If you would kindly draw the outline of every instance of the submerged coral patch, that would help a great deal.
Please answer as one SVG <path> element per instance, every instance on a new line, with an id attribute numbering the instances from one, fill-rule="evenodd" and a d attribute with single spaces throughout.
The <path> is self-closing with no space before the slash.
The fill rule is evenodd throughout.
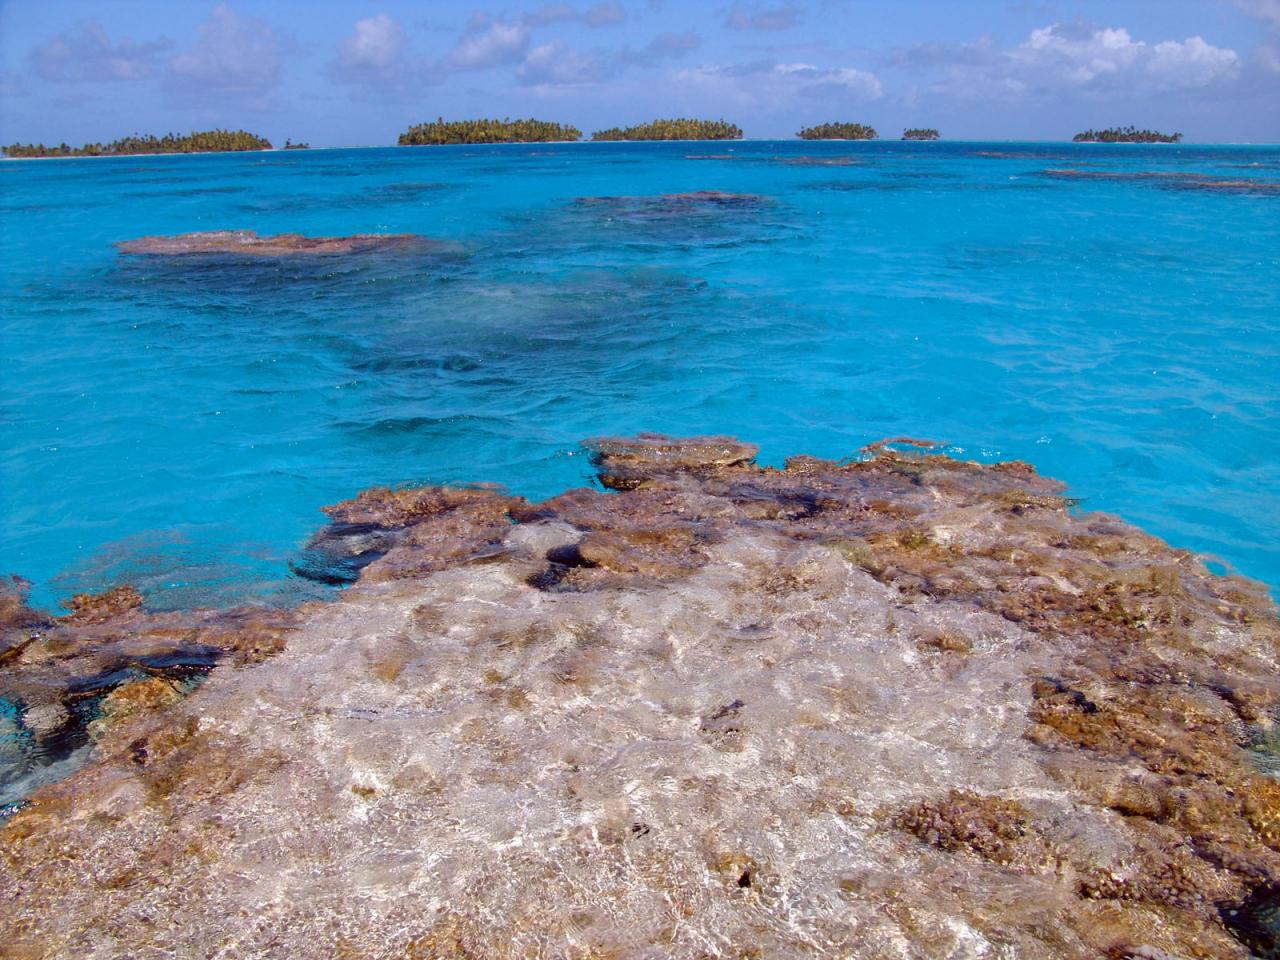
<path id="1" fill-rule="evenodd" d="M 1146 182 L 1169 189 L 1269 196 L 1280 196 L 1280 179 L 1274 180 L 1232 177 L 1192 172 L 1162 172 L 1156 171 L 1124 172 L 1072 169 L 1048 169 L 1041 172 L 1041 176 L 1052 179 L 1115 182 Z"/>
<path id="2" fill-rule="evenodd" d="M 716 190 L 702 190 L 689 192 L 664 194 L 655 196 L 615 196 L 579 197 L 574 202 L 580 208 L 605 212 L 611 216 L 636 218 L 673 217 L 685 216 L 709 211 L 730 210 L 749 210 L 758 208 L 767 202 L 767 198 L 755 194 L 735 193 Z"/>
<path id="3" fill-rule="evenodd" d="M 253 257 L 282 257 L 300 255 L 324 255 L 379 251 L 422 249 L 434 242 L 416 234 L 359 234 L 341 237 L 310 237 L 295 233 L 261 236 L 251 230 L 225 230 L 190 233 L 168 236 L 150 236 L 116 243 L 117 249 L 123 254 L 173 256 L 229 254 Z"/>

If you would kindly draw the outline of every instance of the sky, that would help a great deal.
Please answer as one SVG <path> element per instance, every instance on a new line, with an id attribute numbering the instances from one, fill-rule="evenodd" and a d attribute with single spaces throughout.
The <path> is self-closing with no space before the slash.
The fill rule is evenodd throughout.
<path id="1" fill-rule="evenodd" d="M 1280 0 L 608 0 L 496 3 L 443 0 L 108 0 L 0 0 L 0 142 L 84 143 L 132 134 L 226 127 L 248 129 L 281 144 L 288 138 L 321 146 L 392 144 L 410 124 L 436 118 L 527 116 L 575 124 L 584 132 L 668 116 L 723 118 L 740 124 L 748 138 L 790 137 L 803 125 L 833 120 L 865 122 L 894 137 L 906 126 L 936 127 L 949 139 L 1063 140 L 1083 129 L 1128 124 L 1182 133 L 1192 142 L 1280 142 Z"/>

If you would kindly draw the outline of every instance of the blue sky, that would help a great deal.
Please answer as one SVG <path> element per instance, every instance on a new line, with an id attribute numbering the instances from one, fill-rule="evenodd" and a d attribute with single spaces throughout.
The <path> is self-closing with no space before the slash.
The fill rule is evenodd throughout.
<path id="1" fill-rule="evenodd" d="M 935 126 L 954 139 L 1064 139 L 1084 127 L 1130 123 L 1182 131 L 1193 142 L 1280 141 L 1280 0 L 729 0 L 572 0 L 518 4 L 396 0 L 339 3 L 322 0 L 0 0 L 0 141 L 86 142 L 132 133 L 226 126 L 247 128 L 282 143 L 287 136 L 320 145 L 389 144 L 410 123 L 437 117 L 530 116 L 573 123 L 585 131 L 663 116 L 721 116 L 742 125 L 748 137 L 791 136 L 800 125 L 834 119 L 863 121 L 894 137 L 907 125 Z"/>

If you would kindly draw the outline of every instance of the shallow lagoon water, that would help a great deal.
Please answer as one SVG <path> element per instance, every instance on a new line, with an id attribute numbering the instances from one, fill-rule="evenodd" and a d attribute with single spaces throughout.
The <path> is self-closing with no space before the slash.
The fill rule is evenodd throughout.
<path id="1" fill-rule="evenodd" d="M 878 437 L 906 434 L 947 441 L 953 453 L 982 460 L 1020 458 L 1065 481 L 1084 508 L 1110 510 L 1158 535 L 1280 587 L 1280 190 L 1280 148 L 756 142 L 372 149 L 0 164 L 0 339 L 6 364 L 0 406 L 0 568 L 34 580 L 36 601 L 49 607 L 72 592 L 133 581 L 156 607 L 301 597 L 318 588 L 290 574 L 289 563 L 323 519 L 317 509 L 373 484 L 494 481 L 535 498 L 590 481 L 579 438 L 644 430 L 734 433 L 760 442 L 766 463 L 800 452 L 843 458 Z M 260 261 L 120 257 L 111 244 L 138 236 L 221 229 L 308 233 L 417 232 L 449 243 L 427 253 Z M 576 204 L 582 196 L 650 196 L 697 189 L 760 194 L 762 203 L 669 209 L 644 203 Z M 1258 185 L 1220 190 L 1193 178 L 1075 178 L 1044 173 L 1065 170 L 1207 174 Z"/>

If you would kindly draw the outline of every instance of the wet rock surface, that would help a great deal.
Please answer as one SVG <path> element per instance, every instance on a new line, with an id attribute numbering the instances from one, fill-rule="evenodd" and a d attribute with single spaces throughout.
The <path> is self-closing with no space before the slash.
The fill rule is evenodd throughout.
<path id="1" fill-rule="evenodd" d="M 170 236 L 149 236 L 117 243 L 117 248 L 121 254 L 163 256 L 211 255 L 228 254 L 256 257 L 281 257 L 303 255 L 327 255 L 400 250 L 418 250 L 429 247 L 433 241 L 415 234 L 361 234 L 338 237 L 313 237 L 292 233 L 263 236 L 248 230 L 227 230 L 189 233 Z"/>
<path id="2" fill-rule="evenodd" d="M 1274 950 L 1275 889 L 1280 888 L 1280 784 L 1262 773 L 1249 749 L 1273 736 L 1280 693 L 1280 625 L 1265 590 L 1245 580 L 1212 575 L 1197 559 L 1106 515 L 1074 515 L 1060 487 L 1021 462 L 984 466 L 885 445 L 853 464 L 794 457 L 783 471 L 754 466 L 754 448 L 725 438 L 646 437 L 590 442 L 601 472 L 621 493 L 577 489 L 536 505 L 488 489 L 373 491 L 333 508 L 317 543 L 337 555 L 373 533 L 385 538 L 339 602 L 301 609 L 271 656 L 226 656 L 190 697 L 160 673 L 118 684 L 105 702 L 92 762 L 65 781 L 40 789 L 3 829 L 0 911 L 11 955 L 42 957 L 206 955 L 228 944 L 241 957 L 933 957 L 1240 957 Z M 162 620 L 117 598 L 105 619 L 43 627 L 74 655 L 50 662 L 49 641 L 0 665 L 0 679 L 14 669 L 107 656 L 156 636 Z M 185 640 L 231 650 L 261 625 L 211 612 Z M 3 609 L 6 623 L 30 619 L 20 605 Z"/>
<path id="3" fill-rule="evenodd" d="M 13 709 L 12 729 L 0 730 L 0 743 L 12 754 L 0 770 L 0 806 L 19 803 L 32 785 L 42 781 L 119 720 L 180 701 L 221 659 L 240 664 L 258 663 L 280 651 L 297 612 L 264 608 L 148 613 L 143 608 L 143 598 L 133 587 L 121 586 L 97 595 L 79 594 L 67 601 L 69 613 L 60 617 L 44 616 L 26 606 L 24 585 L 15 580 L 0 595 L 0 701 Z"/>

